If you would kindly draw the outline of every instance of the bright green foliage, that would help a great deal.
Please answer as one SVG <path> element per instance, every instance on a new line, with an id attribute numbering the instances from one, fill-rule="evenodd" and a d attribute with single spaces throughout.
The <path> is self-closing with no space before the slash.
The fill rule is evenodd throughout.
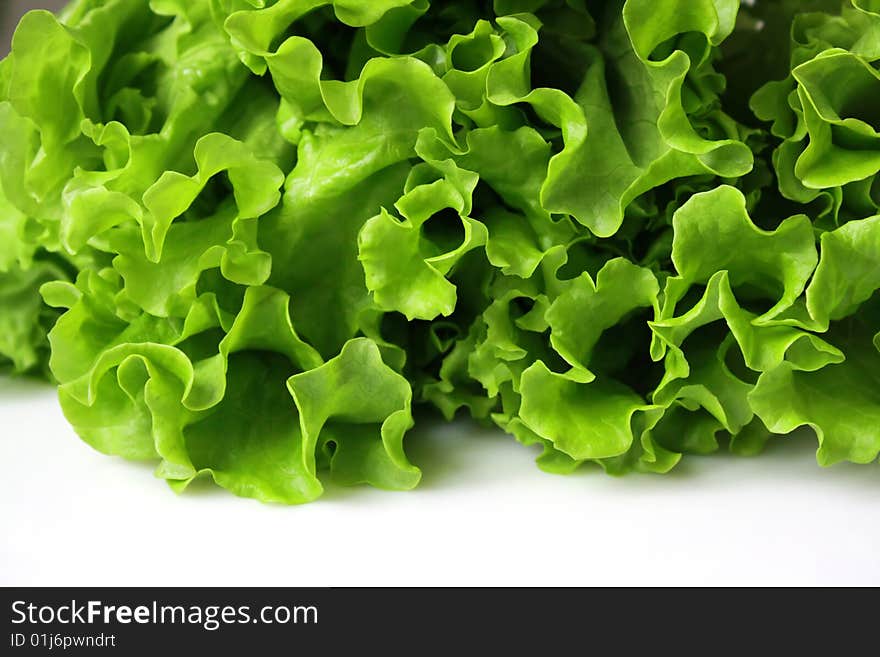
<path id="1" fill-rule="evenodd" d="M 15 372 L 45 372 L 59 383 L 62 409 L 83 440 L 102 452 L 159 463 L 157 473 L 179 491 L 202 474 L 235 494 L 280 503 L 304 503 L 321 495 L 324 470 L 338 482 L 408 490 L 421 476 L 403 449 L 415 405 L 432 405 L 449 419 L 462 409 L 541 449 L 540 467 L 562 473 L 592 461 L 611 473 L 668 471 L 686 454 L 707 454 L 725 444 L 742 455 L 759 452 L 770 436 L 810 425 L 819 439 L 818 462 L 873 462 L 880 451 L 880 5 L 874 0 L 760 0 L 751 7 L 729 0 L 75 0 L 59 17 L 37 10 L 23 17 L 0 71 L 0 367 Z"/>

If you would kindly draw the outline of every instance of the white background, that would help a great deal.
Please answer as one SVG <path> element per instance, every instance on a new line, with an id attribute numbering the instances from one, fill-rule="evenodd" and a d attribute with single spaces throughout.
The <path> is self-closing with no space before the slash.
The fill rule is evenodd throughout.
<path id="1" fill-rule="evenodd" d="M 722 454 L 687 460 L 669 476 L 637 475 L 616 479 L 589 468 L 569 477 L 544 474 L 531 462 L 536 453 L 501 434 L 460 423 L 411 434 L 407 451 L 425 473 L 419 489 L 404 493 L 329 486 L 324 497 L 309 505 L 294 507 L 268 506 L 236 497 L 206 483 L 178 497 L 152 474 L 152 467 L 97 454 L 78 439 L 63 419 L 51 386 L 0 378 L 0 532 L 0 585 L 696 585 L 880 585 L 880 465 L 820 468 L 815 464 L 811 431 L 781 440 L 761 457 L 745 459 Z"/>

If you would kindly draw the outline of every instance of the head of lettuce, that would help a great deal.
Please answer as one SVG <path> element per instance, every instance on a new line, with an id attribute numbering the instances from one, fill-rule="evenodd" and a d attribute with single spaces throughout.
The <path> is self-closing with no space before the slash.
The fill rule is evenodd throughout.
<path id="1" fill-rule="evenodd" d="M 539 465 L 563 473 L 590 461 L 611 473 L 669 471 L 684 455 L 711 453 L 723 444 L 739 453 L 757 453 L 769 438 L 808 424 L 819 438 L 818 462 L 873 462 L 880 451 L 880 51 L 880 4 L 872 0 L 760 1 L 742 7 L 736 0 L 75 0 L 58 16 L 36 10 L 23 17 L 0 69 L 0 367 L 17 373 L 42 372 L 58 383 L 63 411 L 83 440 L 104 453 L 156 462 L 157 474 L 178 491 L 202 475 L 234 493 L 268 502 L 304 503 L 320 496 L 324 471 L 337 482 L 409 490 L 421 477 L 403 449 L 415 406 L 432 406 L 449 419 L 461 410 L 540 448 Z"/>

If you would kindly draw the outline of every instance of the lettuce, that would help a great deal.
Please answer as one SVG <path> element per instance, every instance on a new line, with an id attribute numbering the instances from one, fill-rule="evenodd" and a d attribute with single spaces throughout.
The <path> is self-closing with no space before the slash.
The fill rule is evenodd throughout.
<path id="1" fill-rule="evenodd" d="M 449 420 L 462 411 L 540 450 L 539 467 L 565 473 L 592 462 L 612 474 L 670 471 L 683 457 L 721 449 L 755 455 L 771 437 L 808 425 L 817 435 L 819 464 L 875 461 L 880 442 L 880 4 L 868 0 L 740 3 L 735 0 L 462 0 L 75 0 L 58 17 L 40 10 L 24 15 L 0 69 L 0 367 L 16 373 L 41 373 L 57 382 L 62 410 L 82 439 L 100 452 L 157 463 L 156 473 L 179 492 L 201 476 L 240 496 L 293 505 L 320 497 L 323 478 L 396 490 L 415 487 L 421 471 L 407 459 L 403 441 L 419 407 L 433 407 Z"/>

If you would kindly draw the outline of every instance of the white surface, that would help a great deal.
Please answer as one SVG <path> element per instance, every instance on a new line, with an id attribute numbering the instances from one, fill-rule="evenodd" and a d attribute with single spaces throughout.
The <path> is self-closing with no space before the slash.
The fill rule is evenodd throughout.
<path id="1" fill-rule="evenodd" d="M 610 478 L 591 468 L 568 478 L 543 474 L 532 463 L 534 453 L 500 434 L 460 424 L 410 437 L 407 450 L 424 471 L 423 486 L 409 494 L 329 487 L 324 499 L 301 507 L 264 506 L 203 485 L 179 498 L 152 476 L 151 467 L 102 456 L 79 441 L 62 418 L 52 388 L 0 379 L 0 523 L 0 585 L 601 585 L 652 584 L 723 585 L 880 585 L 880 466 L 840 466 L 824 471 L 814 464 L 812 437 L 802 434 L 751 460 L 722 455 L 691 460 L 671 475 Z"/>

